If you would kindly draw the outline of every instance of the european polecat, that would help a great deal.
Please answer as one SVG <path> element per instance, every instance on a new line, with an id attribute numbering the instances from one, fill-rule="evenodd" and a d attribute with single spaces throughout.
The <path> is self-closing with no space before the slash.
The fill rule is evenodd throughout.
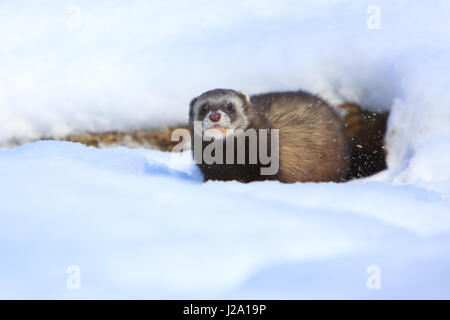
<path id="1" fill-rule="evenodd" d="M 237 180 L 243 182 L 263 180 L 278 180 L 285 183 L 302 182 L 343 181 L 349 169 L 349 152 L 348 143 L 341 120 L 335 111 L 323 100 L 311 94 L 302 91 L 288 92 L 277 92 L 255 95 L 250 97 L 244 93 L 228 89 L 215 89 L 204 93 L 190 102 L 189 120 L 193 154 L 205 180 Z M 262 173 L 262 169 L 268 167 L 267 158 L 270 155 L 274 161 L 279 161 L 279 168 L 276 172 Z M 237 139 L 243 136 L 245 152 L 239 156 Z M 245 134 L 252 130 L 257 133 L 261 132 L 266 133 L 266 138 L 256 133 L 256 139 L 250 140 L 255 134 Z M 202 154 L 208 153 L 215 157 L 214 161 L 202 159 Z M 227 154 L 232 151 L 233 155 L 227 159 Z M 216 143 L 215 147 L 211 150 L 212 143 Z"/>

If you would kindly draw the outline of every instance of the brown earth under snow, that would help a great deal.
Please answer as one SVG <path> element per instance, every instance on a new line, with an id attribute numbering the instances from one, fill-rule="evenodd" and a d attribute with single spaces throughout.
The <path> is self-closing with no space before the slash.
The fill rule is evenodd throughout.
<path id="1" fill-rule="evenodd" d="M 344 104 L 339 107 L 344 115 L 344 120 L 352 151 L 352 165 L 347 179 L 369 176 L 386 168 L 385 157 L 385 151 L 383 143 L 388 115 L 386 112 L 371 112 L 362 110 L 357 104 Z M 154 129 L 123 132 L 90 133 L 69 136 L 60 140 L 79 142 L 88 146 L 101 147 L 112 147 L 116 146 L 139 147 L 149 148 L 164 151 L 170 151 L 179 141 L 171 141 L 171 135 L 173 131 L 178 128 L 183 128 L 188 129 L 187 125 L 181 125 L 160 129 Z"/>

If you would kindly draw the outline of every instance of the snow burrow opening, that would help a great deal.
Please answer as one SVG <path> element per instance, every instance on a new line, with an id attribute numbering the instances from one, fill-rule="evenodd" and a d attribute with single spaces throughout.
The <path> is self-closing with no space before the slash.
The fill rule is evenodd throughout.
<path id="1" fill-rule="evenodd" d="M 346 180 L 351 180 L 370 176 L 379 172 L 387 168 L 386 161 L 386 155 L 384 141 L 389 112 L 384 109 L 380 109 L 377 111 L 363 109 L 356 104 L 348 103 L 339 106 L 348 137 L 351 151 L 351 166 Z M 176 141 L 171 141 L 172 132 L 178 128 L 188 129 L 187 125 L 176 125 L 162 129 L 148 129 L 120 132 L 116 131 L 103 133 L 90 133 L 65 137 L 63 140 L 76 142 L 80 142 L 86 145 L 100 148 L 121 146 L 132 147 L 141 147 L 170 152 L 178 142 Z"/>

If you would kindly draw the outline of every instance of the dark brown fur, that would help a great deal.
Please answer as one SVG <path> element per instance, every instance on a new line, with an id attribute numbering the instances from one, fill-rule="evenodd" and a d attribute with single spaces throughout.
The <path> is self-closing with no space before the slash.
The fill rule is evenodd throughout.
<path id="1" fill-rule="evenodd" d="M 206 180 L 236 180 L 244 182 L 273 179 L 286 183 L 300 182 L 343 181 L 349 169 L 349 157 L 348 142 L 344 130 L 343 124 L 336 112 L 323 100 L 313 95 L 300 91 L 295 92 L 279 92 L 256 95 L 251 97 L 249 102 L 246 96 L 237 92 L 246 103 L 245 113 L 249 123 L 247 128 L 262 129 L 279 129 L 279 145 L 280 171 L 274 176 L 262 176 L 258 173 L 262 164 L 252 165 L 198 164 Z M 190 113 L 190 119 L 191 135 L 193 140 L 193 109 L 195 99 L 191 102 Z M 216 89 L 207 93 L 217 94 Z M 209 143 L 204 141 L 203 147 Z"/>

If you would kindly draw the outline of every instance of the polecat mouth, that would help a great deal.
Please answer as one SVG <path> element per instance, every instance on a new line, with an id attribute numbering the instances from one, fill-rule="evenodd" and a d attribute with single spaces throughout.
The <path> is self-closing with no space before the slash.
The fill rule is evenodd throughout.
<path id="1" fill-rule="evenodd" d="M 227 131 L 231 129 L 228 127 L 223 126 L 218 124 L 215 124 L 210 127 L 206 128 L 205 132 L 212 133 L 216 133 L 227 134 Z"/>

